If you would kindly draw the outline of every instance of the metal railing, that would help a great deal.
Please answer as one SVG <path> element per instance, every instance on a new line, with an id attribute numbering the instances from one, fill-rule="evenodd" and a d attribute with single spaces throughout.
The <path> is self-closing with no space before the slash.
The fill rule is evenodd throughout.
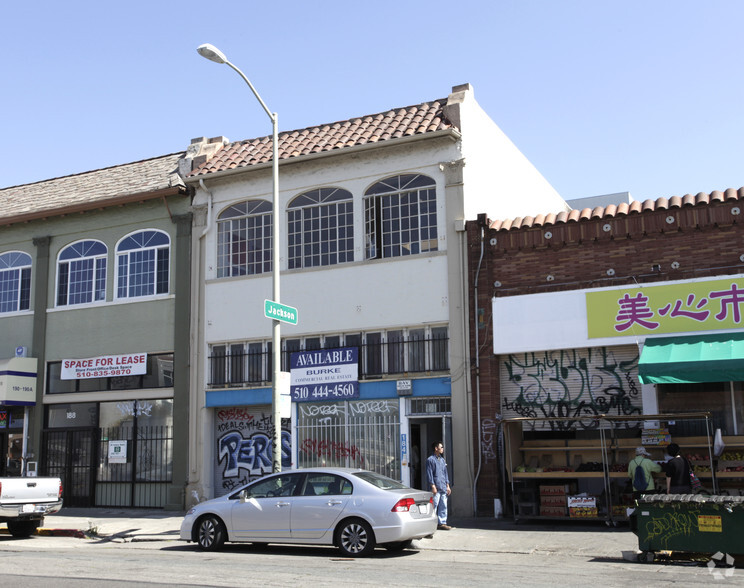
<path id="1" fill-rule="evenodd" d="M 359 360 L 359 380 L 377 379 L 390 375 L 448 372 L 449 368 L 449 339 L 445 337 L 431 338 L 391 340 L 375 343 L 366 343 L 357 347 Z M 209 358 L 208 387 L 248 386 L 262 386 L 272 382 L 272 351 L 246 352 L 242 344 L 213 346 Z M 290 353 L 297 351 L 310 351 L 310 349 L 284 349 L 282 353 L 282 371 L 289 371 Z M 337 348 L 325 348 L 331 350 Z"/>

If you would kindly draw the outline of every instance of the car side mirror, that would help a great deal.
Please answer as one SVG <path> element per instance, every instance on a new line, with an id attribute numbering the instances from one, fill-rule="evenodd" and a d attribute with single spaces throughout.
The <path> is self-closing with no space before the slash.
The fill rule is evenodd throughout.
<path id="1" fill-rule="evenodd" d="M 242 490 L 239 495 L 240 501 L 242 503 L 246 502 L 247 500 L 247 492 L 246 490 Z"/>

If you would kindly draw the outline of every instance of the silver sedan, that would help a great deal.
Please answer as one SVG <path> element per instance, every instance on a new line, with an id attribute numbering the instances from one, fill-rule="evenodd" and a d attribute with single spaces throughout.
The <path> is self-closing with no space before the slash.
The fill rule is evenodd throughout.
<path id="1" fill-rule="evenodd" d="M 200 503 L 188 511 L 181 525 L 180 536 L 182 540 L 196 542 L 202 550 L 218 550 L 225 542 L 280 543 L 334 545 L 346 556 L 359 557 L 368 555 L 379 545 L 393 551 L 408 548 L 413 540 L 432 535 L 437 528 L 437 519 L 432 503 L 432 493 L 412 489 L 392 479 L 369 471 L 343 468 L 314 468 L 288 471 L 266 476 L 222 497 Z"/>

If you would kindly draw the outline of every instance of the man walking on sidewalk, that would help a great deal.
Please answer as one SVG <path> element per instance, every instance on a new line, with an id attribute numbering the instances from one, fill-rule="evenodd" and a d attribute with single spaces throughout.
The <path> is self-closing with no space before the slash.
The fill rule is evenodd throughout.
<path id="1" fill-rule="evenodd" d="M 451 492 L 446 462 L 444 458 L 444 448 L 442 443 L 438 441 L 432 444 L 433 454 L 427 459 L 426 468 L 427 481 L 433 494 L 433 503 L 438 519 L 438 530 L 450 530 L 451 528 L 447 523 L 447 499 Z"/>

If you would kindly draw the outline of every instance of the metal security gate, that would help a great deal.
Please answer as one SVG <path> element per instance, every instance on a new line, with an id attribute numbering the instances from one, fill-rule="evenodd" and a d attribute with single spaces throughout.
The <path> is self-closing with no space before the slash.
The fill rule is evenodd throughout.
<path id="1" fill-rule="evenodd" d="M 85 507 L 93 506 L 94 487 L 95 483 L 96 444 L 97 430 L 93 429 L 76 429 L 74 430 L 64 430 L 46 431 L 43 435 L 43 444 L 44 450 L 41 470 L 43 475 L 61 478 L 63 486 L 64 506 Z"/>
<path id="2" fill-rule="evenodd" d="M 173 426 L 133 426 L 101 429 L 97 483 L 95 500 L 97 506 L 142 507 L 162 508 L 166 503 L 168 487 L 172 480 L 173 434 Z"/>
<path id="3" fill-rule="evenodd" d="M 298 403 L 297 435 L 299 467 L 329 466 L 342 467 L 357 467 L 377 472 L 397 480 L 401 479 L 399 404 L 397 400 L 348 401 L 333 403 Z"/>

